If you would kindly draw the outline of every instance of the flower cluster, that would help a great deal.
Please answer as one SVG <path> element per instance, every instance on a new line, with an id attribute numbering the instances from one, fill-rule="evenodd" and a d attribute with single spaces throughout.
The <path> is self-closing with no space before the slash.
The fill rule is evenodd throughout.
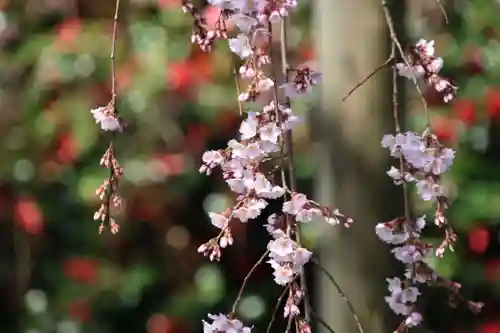
<path id="1" fill-rule="evenodd" d="M 282 285 L 286 285 L 293 281 L 300 272 L 303 266 L 310 260 L 312 253 L 298 244 L 289 237 L 284 230 L 280 229 L 277 225 L 277 221 L 275 213 L 268 218 L 268 224 L 266 227 L 274 239 L 268 243 L 269 258 L 268 262 L 274 270 L 274 279 L 277 284 Z"/>
<path id="2" fill-rule="evenodd" d="M 403 281 L 397 277 L 387 279 L 390 295 L 384 298 L 389 306 L 396 314 L 405 316 L 405 318 L 401 323 L 396 332 L 405 332 L 406 328 L 414 327 L 419 325 L 423 319 L 421 314 L 417 310 L 415 304 L 420 293 L 418 286 L 425 284 L 439 286 L 446 288 L 449 294 L 449 301 L 450 305 L 454 306 L 459 302 L 464 302 L 472 311 L 476 313 L 480 311 L 483 305 L 482 303 L 465 300 L 460 294 L 460 284 L 446 279 L 442 277 L 426 263 L 426 259 L 432 254 L 433 245 L 424 241 L 421 237 L 421 233 L 426 224 L 425 215 L 418 218 L 414 221 L 404 217 L 399 217 L 391 221 L 377 224 L 375 230 L 378 237 L 385 242 L 397 246 L 391 250 L 396 259 L 407 266 Z"/>
<path id="3" fill-rule="evenodd" d="M 112 209 L 118 210 L 122 208 L 123 202 L 117 191 L 120 181 L 124 173 L 123 169 L 116 160 L 112 144 L 111 143 L 101 159 L 100 166 L 109 169 L 109 176 L 96 191 L 97 194 L 102 202 L 99 209 L 94 213 L 94 220 L 101 221 L 99 228 L 99 235 L 103 232 L 107 223 L 112 233 L 115 234 L 119 231 L 119 226 L 116 222 L 115 218 L 112 215 Z"/>
<path id="4" fill-rule="evenodd" d="M 213 321 L 210 323 L 203 321 L 203 332 L 206 333 L 251 333 L 251 327 L 245 327 L 242 322 L 236 319 L 231 319 L 226 316 L 222 314 L 216 315 L 208 314 L 208 317 Z"/>
<path id="5" fill-rule="evenodd" d="M 446 238 L 436 252 L 437 256 L 442 256 L 447 246 L 452 249 L 456 239 L 456 235 L 449 226 L 445 215 L 445 211 L 449 206 L 449 200 L 446 195 L 446 189 L 441 181 L 441 175 L 451 167 L 456 152 L 452 149 L 443 147 L 439 142 L 436 136 L 429 131 L 427 131 L 420 136 L 412 132 L 398 133 L 394 136 L 390 135 L 385 135 L 382 140 L 382 146 L 390 150 L 391 156 L 399 159 L 401 164 L 399 168 L 392 166 L 387 173 L 394 181 L 397 184 L 415 182 L 420 198 L 425 201 L 433 201 L 437 202 L 434 221 L 437 226 L 446 228 Z"/>
<path id="6" fill-rule="evenodd" d="M 457 89 L 449 79 L 444 78 L 438 74 L 443 66 L 443 59 L 439 57 L 434 57 L 434 41 L 427 41 L 421 38 L 412 49 L 408 58 L 408 63 L 398 63 L 397 68 L 400 75 L 411 79 L 415 77 L 418 78 L 422 78 L 437 91 L 442 94 L 444 102 L 449 102 L 454 98 Z"/>
<path id="7" fill-rule="evenodd" d="M 289 68 L 287 69 L 291 77 L 293 77 L 290 82 L 283 85 L 286 95 L 292 98 L 296 98 L 304 95 L 310 92 L 312 87 L 319 84 L 321 81 L 322 76 L 321 73 L 315 71 L 308 67 L 304 67 L 302 68 Z"/>
<path id="8" fill-rule="evenodd" d="M 282 212 L 294 218 L 293 222 L 308 222 L 315 218 L 321 218 L 332 224 L 340 224 L 349 225 L 353 220 L 341 214 L 338 210 L 332 211 L 307 198 L 304 194 L 292 192 L 286 188 L 286 184 L 277 185 L 273 183 L 276 168 L 272 165 L 277 159 L 280 164 L 281 144 L 281 137 L 284 132 L 293 128 L 298 120 L 291 110 L 281 105 L 276 108 L 275 101 L 272 101 L 259 112 L 250 112 L 240 126 L 240 141 L 232 139 L 228 143 L 226 149 L 208 151 L 203 154 L 200 172 L 209 174 L 216 168 L 220 168 L 224 179 L 233 192 L 237 194 L 237 204 L 222 213 L 209 213 L 213 225 L 221 230 L 219 236 L 200 246 L 199 251 L 209 256 L 213 260 L 217 260 L 221 255 L 220 249 L 232 244 L 231 228 L 230 223 L 234 221 L 247 222 L 258 217 L 267 205 L 269 200 L 278 199 L 288 193 L 292 194 L 290 200 L 283 203 Z M 278 163 L 279 168 L 284 167 Z"/>
<path id="9" fill-rule="evenodd" d="M 419 197 L 425 201 L 433 201 L 437 204 L 434 216 L 435 225 L 445 230 L 444 241 L 436 248 L 422 239 L 421 234 L 426 224 L 425 215 L 414 220 L 410 216 L 409 209 L 405 203 L 405 216 L 396 218 L 391 221 L 377 224 L 375 228 L 376 235 L 383 241 L 396 246 L 391 251 L 397 260 L 406 265 L 405 280 L 396 277 L 387 279 L 390 295 L 385 298 L 390 307 L 396 314 L 406 316 L 395 332 L 406 332 L 407 328 L 418 326 L 424 318 L 416 309 L 415 304 L 420 293 L 418 284 L 428 284 L 445 286 L 450 294 L 450 303 L 454 304 L 458 300 L 464 300 L 459 294 L 459 285 L 441 277 L 425 262 L 432 254 L 442 258 L 447 247 L 453 252 L 456 235 L 448 222 L 445 211 L 449 206 L 446 189 L 442 182 L 442 175 L 451 168 L 455 157 L 455 151 L 442 145 L 429 125 L 422 134 L 410 132 L 385 135 L 381 142 L 382 147 L 389 149 L 391 156 L 399 160 L 399 167 L 393 166 L 387 172 L 396 185 L 403 185 L 407 196 L 406 185 L 415 183 Z M 437 74 L 442 67 L 443 59 L 434 56 L 434 43 L 421 40 L 412 49 L 409 60 L 405 59 L 405 63 L 399 63 L 395 65 L 400 75 L 410 78 L 417 77 L 426 79 L 436 90 L 444 93 L 444 102 L 451 101 L 456 88 Z M 469 307 L 474 311 L 480 311 L 481 303 L 466 301 Z"/>
<path id="10" fill-rule="evenodd" d="M 402 282 L 398 277 L 388 279 L 388 288 L 391 295 L 386 297 L 385 299 L 391 309 L 397 314 L 406 316 L 406 318 L 402 323 L 400 328 L 417 326 L 423 318 L 415 309 L 414 305 L 420 293 L 415 284 L 417 282 L 423 283 L 434 280 L 436 276 L 432 274 L 428 275 L 419 275 L 415 273 L 420 265 L 425 265 L 424 260 L 430 253 L 431 246 L 421 240 L 420 234 L 426 223 L 424 215 L 415 221 L 410 221 L 403 217 L 397 218 L 390 222 L 377 224 L 375 230 L 380 239 L 387 243 L 401 246 L 396 247 L 391 251 L 397 260 L 407 265 L 406 279 Z"/>
<path id="11" fill-rule="evenodd" d="M 120 181 L 124 174 L 124 170 L 119 164 L 115 156 L 112 141 L 110 143 L 100 162 L 100 166 L 109 170 L 109 176 L 95 192 L 102 202 L 99 208 L 94 214 L 94 220 L 101 222 L 98 230 L 100 235 L 106 227 L 109 227 L 111 232 L 115 235 L 119 230 L 119 226 L 113 216 L 112 210 L 119 211 L 123 205 L 123 201 L 117 192 Z M 108 105 L 92 109 L 91 112 L 97 123 L 99 123 L 102 131 L 112 131 L 110 132 L 122 131 L 123 127 L 123 122 L 116 113 L 115 102 L 111 101 Z"/>

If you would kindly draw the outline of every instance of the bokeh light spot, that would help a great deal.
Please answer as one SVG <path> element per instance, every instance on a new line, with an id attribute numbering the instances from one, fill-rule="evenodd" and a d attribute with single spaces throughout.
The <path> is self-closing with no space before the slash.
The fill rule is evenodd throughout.
<path id="1" fill-rule="evenodd" d="M 25 159 L 21 159 L 16 162 L 14 166 L 13 175 L 18 181 L 25 182 L 31 180 L 34 175 L 35 170 L 33 165 L 31 161 Z"/>
<path id="2" fill-rule="evenodd" d="M 218 193 L 212 193 L 206 197 L 203 203 L 203 207 L 206 212 L 219 212 L 224 211 L 227 207 L 231 206 L 231 200 L 226 195 Z"/>
<path id="3" fill-rule="evenodd" d="M 251 295 L 243 298 L 240 304 L 239 309 L 240 314 L 246 319 L 250 320 L 259 318 L 264 314 L 265 310 L 265 304 L 264 300 L 260 297 L 256 295 Z"/>
<path id="4" fill-rule="evenodd" d="M 148 320 L 146 324 L 146 328 L 148 333 L 164 333 L 168 332 L 170 327 L 172 326 L 172 322 L 165 316 L 161 314 L 153 314 Z"/>
<path id="5" fill-rule="evenodd" d="M 195 274 L 194 279 L 196 287 L 198 290 L 198 296 L 201 302 L 213 304 L 219 301 L 224 295 L 224 278 L 221 273 L 217 266 L 211 265 L 205 265 L 200 267 Z"/>
<path id="6" fill-rule="evenodd" d="M 73 321 L 67 320 L 63 320 L 65 321 L 60 321 L 57 325 L 57 333 L 78 333 L 80 332 L 80 328 L 79 324 Z"/>
<path id="7" fill-rule="evenodd" d="M 188 231 L 185 227 L 181 226 L 172 226 L 168 231 L 166 235 L 166 242 L 168 245 L 180 250 L 184 248 L 189 245 L 190 237 L 190 235 Z"/>
<path id="8" fill-rule="evenodd" d="M 26 294 L 25 297 L 25 302 L 26 306 L 29 310 L 30 311 L 35 314 L 39 314 L 45 312 L 47 308 L 47 298 L 45 293 L 41 290 L 30 289 Z"/>

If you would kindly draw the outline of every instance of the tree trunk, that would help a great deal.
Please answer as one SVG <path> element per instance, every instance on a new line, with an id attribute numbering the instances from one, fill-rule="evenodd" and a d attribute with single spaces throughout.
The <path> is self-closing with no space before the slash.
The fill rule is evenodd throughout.
<path id="1" fill-rule="evenodd" d="M 403 194 L 392 183 L 386 172 L 390 166 L 389 154 L 379 145 L 384 133 L 394 133 L 394 123 L 391 106 L 391 83 L 392 71 L 388 69 L 382 70 L 361 87 L 343 103 L 341 98 L 353 87 L 375 69 L 385 62 L 390 52 L 388 36 L 380 2 L 369 0 L 318 0 L 316 20 L 320 34 L 317 41 L 323 79 L 321 107 L 311 114 L 311 123 L 316 149 L 318 168 L 315 196 L 319 202 L 329 205 L 354 218 L 355 222 L 351 228 L 336 227 L 322 239 L 318 252 L 321 263 L 334 277 L 353 304 L 367 333 L 388 333 L 394 330 L 384 298 L 388 293 L 385 278 L 390 277 L 393 265 L 389 248 L 376 237 L 374 230 L 376 224 L 403 215 Z M 321 272 L 317 271 L 318 292 L 316 306 L 318 314 L 338 333 L 357 332 L 355 322 L 347 306 L 330 281 Z M 401 30 L 402 8 L 391 8 L 400 15 L 394 17 L 397 28 Z"/>

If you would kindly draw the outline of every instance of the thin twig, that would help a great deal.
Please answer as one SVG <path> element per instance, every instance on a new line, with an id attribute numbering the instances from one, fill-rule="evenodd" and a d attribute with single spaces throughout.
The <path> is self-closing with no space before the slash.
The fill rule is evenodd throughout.
<path id="1" fill-rule="evenodd" d="M 113 22 L 113 30 L 112 43 L 110 59 L 111 59 L 111 65 L 112 85 L 112 89 L 111 93 L 112 95 L 111 103 L 114 111 L 116 114 L 116 68 L 115 55 L 116 45 L 118 30 L 118 20 L 120 4 L 120 0 L 116 0 L 115 12 Z"/>
<path id="2" fill-rule="evenodd" d="M 292 322 L 294 317 L 293 316 L 289 316 L 288 319 L 287 326 L 285 330 L 285 333 L 289 333 L 290 331 Z"/>
<path id="3" fill-rule="evenodd" d="M 116 46 L 118 31 L 118 21 L 120 5 L 120 0 L 116 0 L 116 4 L 115 9 L 113 20 L 113 30 L 111 50 L 110 56 L 111 64 L 111 100 L 110 105 L 112 109 L 113 115 L 116 117 L 118 113 L 116 106 L 116 99 L 117 95 L 116 90 L 116 63 L 115 58 Z M 109 169 L 108 186 L 105 205 L 106 209 L 106 220 L 109 226 L 111 219 L 111 204 L 113 191 L 115 190 L 114 172 L 115 172 L 112 160 L 114 158 L 113 143 L 114 136 L 115 132 L 113 130 L 111 137 L 108 148 L 109 165 Z"/>
<path id="4" fill-rule="evenodd" d="M 297 188 L 293 152 L 293 143 L 290 130 L 280 134 L 281 157 L 288 156 L 286 162 L 289 175 L 289 184 L 287 184 L 285 169 L 281 168 L 282 187 L 291 190 L 291 192 L 296 192 Z M 280 43 L 281 71 L 282 83 L 285 84 L 288 82 L 288 67 L 286 55 L 287 51 L 286 38 L 286 23 L 285 18 L 282 18 L 280 29 L 281 29 Z M 275 112 L 278 123 L 282 121 L 281 113 L 279 108 L 280 104 L 278 90 L 279 86 L 278 77 L 280 70 L 277 65 L 272 65 L 272 76 L 274 80 L 273 93 L 273 99 L 275 106 Z M 310 323 L 310 316 L 308 295 L 304 269 L 302 266 L 299 273 L 300 288 L 305 295 L 303 299 L 304 303 L 304 319 Z M 273 44 L 273 33 L 272 24 L 269 22 L 268 31 L 269 57 L 274 60 L 274 64 L 277 64 Z M 285 213 L 286 223 L 286 235 L 291 238 L 294 225 L 289 215 Z M 300 230 L 295 230 L 296 242 L 300 245 Z M 292 317 L 289 318 L 285 333 L 289 332 L 292 322 Z M 284 103 L 286 107 L 290 107 L 291 103 L 289 98 L 285 96 Z M 283 199 L 288 200 L 286 193 Z"/>
<path id="5" fill-rule="evenodd" d="M 393 59 L 393 58 L 392 54 L 386 61 L 374 70 L 352 88 L 342 99 L 342 101 L 344 101 L 348 98 L 358 89 L 362 86 L 370 79 L 381 70 L 389 65 Z"/>
<path id="6" fill-rule="evenodd" d="M 289 181 L 290 188 L 293 192 L 297 192 L 296 175 L 294 157 L 293 139 L 291 131 L 286 131 L 284 134 L 285 150 L 288 160 L 286 161 L 288 165 Z M 289 75 L 287 54 L 288 50 L 287 40 L 287 18 L 283 17 L 281 21 L 280 34 L 281 32 L 280 41 L 281 67 L 284 84 L 287 84 L 289 80 L 288 73 Z M 309 324 L 310 320 L 310 309 L 311 309 L 305 272 L 304 267 L 301 267 L 299 272 L 300 286 L 305 295 L 303 299 L 304 305 L 304 318 Z M 301 246 L 300 226 L 296 224 L 296 230 L 295 234 L 297 243 Z M 288 108 L 292 105 L 289 97 L 285 95 L 285 104 Z"/>
<path id="7" fill-rule="evenodd" d="M 422 90 L 419 84 L 413 68 L 410 64 L 406 55 L 397 36 L 391 14 L 388 7 L 387 0 L 381 0 L 381 3 L 383 10 L 387 26 L 388 27 L 391 40 L 395 45 L 401 57 L 405 64 L 410 70 L 412 77 L 413 82 L 420 96 L 421 101 L 423 105 L 427 123 L 425 127 L 430 128 L 430 117 L 428 109 L 427 102 L 425 98 Z"/>
<path id="8" fill-rule="evenodd" d="M 392 80 L 393 86 L 392 100 L 393 108 L 393 116 L 395 125 L 395 129 L 396 133 L 401 133 L 401 126 L 399 118 L 398 88 L 397 81 L 398 77 L 396 67 L 396 58 L 395 56 L 396 46 L 393 41 L 391 44 L 391 56 L 393 59 Z M 410 213 L 409 194 L 406 181 L 404 181 L 404 162 L 402 154 L 399 159 L 400 165 L 400 172 L 403 178 L 403 183 L 404 207 L 405 217 L 409 222 L 410 218 Z"/>
<path id="9" fill-rule="evenodd" d="M 268 254 L 270 250 L 266 250 L 266 251 L 259 259 L 250 270 L 245 277 L 243 282 L 239 290 L 238 294 L 234 303 L 233 304 L 231 312 L 233 314 L 237 313 L 236 312 L 237 307 L 242 298 L 244 290 L 250 278 L 253 273 L 257 268 L 264 260 Z"/>
<path id="10" fill-rule="evenodd" d="M 267 327 L 266 332 L 266 333 L 270 333 L 270 331 L 274 322 L 276 318 L 277 313 L 280 307 L 280 305 L 283 299 L 290 287 L 290 285 L 287 285 L 277 300 L 271 319 Z"/>
<path id="11" fill-rule="evenodd" d="M 242 103 L 239 99 L 240 93 L 241 95 L 241 90 L 239 81 L 238 76 L 238 71 L 237 66 L 235 61 L 233 59 L 233 75 L 234 77 L 237 94 L 237 99 L 239 114 L 241 117 L 243 114 L 243 110 Z"/>
<path id="12" fill-rule="evenodd" d="M 107 226 L 111 228 L 111 217 L 112 195 L 116 188 L 116 184 L 114 174 L 115 176 L 115 172 L 113 162 L 114 155 L 113 144 L 114 132 L 112 132 L 112 136 L 110 140 L 107 152 L 109 166 L 108 185 L 107 183 L 108 188 L 106 192 L 105 202 L 106 212 L 106 221 Z"/>
<path id="13" fill-rule="evenodd" d="M 358 315 L 353 305 L 335 279 L 328 270 L 321 265 L 317 259 L 313 258 L 312 257 L 312 262 L 318 266 L 318 267 L 326 276 L 334 286 L 336 288 L 337 292 L 341 298 L 345 301 L 347 306 L 348 306 L 350 312 L 353 317 L 358 329 L 360 333 L 364 333 L 364 330 Z"/>
<path id="14" fill-rule="evenodd" d="M 445 19 L 446 24 L 450 23 L 449 22 L 448 17 L 446 11 L 443 6 L 440 0 L 435 0 L 436 3 L 440 9 L 443 14 L 443 15 Z"/>
<path id="15" fill-rule="evenodd" d="M 323 326 L 331 333 L 335 333 L 335 332 L 331 326 L 329 326 L 327 322 L 323 320 L 320 316 L 313 311 L 311 309 L 311 316 Z"/>

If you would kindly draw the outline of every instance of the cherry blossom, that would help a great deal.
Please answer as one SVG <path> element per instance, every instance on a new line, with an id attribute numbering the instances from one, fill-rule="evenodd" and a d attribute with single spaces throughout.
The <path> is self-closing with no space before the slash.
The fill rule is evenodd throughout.
<path id="1" fill-rule="evenodd" d="M 113 113 L 111 108 L 107 106 L 103 107 L 99 107 L 90 111 L 95 119 L 96 123 L 99 123 L 103 131 L 117 131 L 121 130 L 121 126 L 119 121 L 117 117 Z"/>
<path id="2" fill-rule="evenodd" d="M 424 80 L 428 84 L 433 87 L 436 91 L 441 93 L 444 102 L 446 103 L 450 101 L 454 98 L 457 88 L 452 84 L 450 80 L 444 78 L 438 74 L 443 66 L 443 59 L 439 57 L 434 57 L 434 41 L 427 41 L 421 38 L 412 49 L 408 63 L 402 62 L 395 65 L 399 75 L 411 79 L 415 78 Z"/>
<path id="3" fill-rule="evenodd" d="M 248 57 L 253 54 L 253 51 L 248 38 L 245 34 L 240 34 L 235 38 L 230 38 L 228 41 L 230 50 L 236 54 L 243 59 L 247 58 Z"/>
<path id="4" fill-rule="evenodd" d="M 203 333 L 221 333 L 223 332 L 228 333 L 250 333 L 252 328 L 244 326 L 242 322 L 237 319 L 230 319 L 226 316 L 222 314 L 216 315 L 208 314 L 208 317 L 213 321 L 210 323 L 203 321 Z"/>

